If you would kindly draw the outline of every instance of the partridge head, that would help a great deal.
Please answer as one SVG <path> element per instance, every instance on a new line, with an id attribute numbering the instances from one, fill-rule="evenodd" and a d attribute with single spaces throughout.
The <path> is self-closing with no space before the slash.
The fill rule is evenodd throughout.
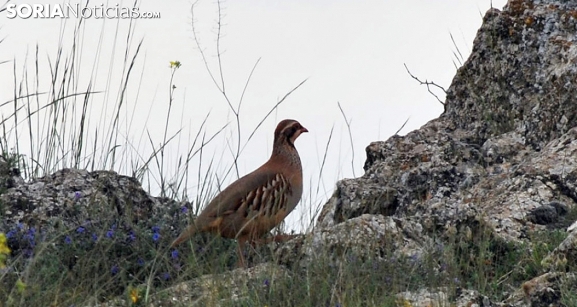
<path id="1" fill-rule="evenodd" d="M 174 247 L 185 241 L 198 232 L 209 232 L 227 238 L 237 239 L 239 251 L 239 264 L 245 266 L 244 259 L 242 252 L 245 242 L 258 240 L 283 221 L 286 216 L 295 208 L 302 195 L 302 169 L 299 155 L 294 145 L 295 140 L 303 133 L 309 131 L 296 120 L 287 119 L 280 122 L 275 129 L 272 153 L 268 161 L 257 169 L 234 182 L 217 195 L 203 210 L 192 224 L 181 233 L 171 246 Z"/>

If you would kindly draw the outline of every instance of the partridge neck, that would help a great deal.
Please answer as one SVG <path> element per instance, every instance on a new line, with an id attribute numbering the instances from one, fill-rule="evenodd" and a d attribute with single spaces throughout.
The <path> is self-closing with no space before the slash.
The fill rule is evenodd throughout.
<path id="1" fill-rule="evenodd" d="M 285 140 L 275 143 L 272 154 L 270 160 L 272 160 L 292 164 L 296 164 L 300 165 L 300 159 L 294 145 L 287 141 L 288 140 Z"/>

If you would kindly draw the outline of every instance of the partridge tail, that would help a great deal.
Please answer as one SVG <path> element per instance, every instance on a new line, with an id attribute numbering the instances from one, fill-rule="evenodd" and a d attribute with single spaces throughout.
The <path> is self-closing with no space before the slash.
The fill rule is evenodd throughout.
<path id="1" fill-rule="evenodd" d="M 171 243 L 171 248 L 173 248 L 192 237 L 196 232 L 196 227 L 194 224 L 189 226 Z"/>

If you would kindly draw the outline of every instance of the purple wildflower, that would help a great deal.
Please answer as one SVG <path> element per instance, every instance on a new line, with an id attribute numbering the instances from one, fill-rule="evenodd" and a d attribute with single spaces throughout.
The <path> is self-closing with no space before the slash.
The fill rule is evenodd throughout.
<path id="1" fill-rule="evenodd" d="M 160 239 L 160 234 L 158 233 L 154 233 L 152 237 L 152 238 L 154 242 L 158 241 L 159 237 Z"/>
<path id="2" fill-rule="evenodd" d="M 28 230 L 26 235 L 30 237 L 34 238 L 34 237 L 36 233 L 36 229 L 33 227 Z"/>
<path id="3" fill-rule="evenodd" d="M 96 242 L 98 239 L 98 237 L 96 233 L 92 233 L 92 235 L 91 236 L 93 241 Z"/>
<path id="4" fill-rule="evenodd" d="M 119 271 L 119 267 L 116 265 L 114 265 L 111 269 L 111 273 L 112 275 L 116 275 Z"/>
<path id="5" fill-rule="evenodd" d="M 140 258 L 137 260 L 137 264 L 140 266 L 144 266 L 145 262 L 142 258 Z"/>
<path id="6" fill-rule="evenodd" d="M 131 230 L 129 233 L 128 237 L 128 241 L 130 242 L 134 242 L 136 238 L 135 233 Z"/>
<path id="7" fill-rule="evenodd" d="M 66 244 L 71 244 L 72 242 L 72 238 L 71 240 L 70 236 L 66 236 L 64 240 L 65 245 Z"/>
<path id="8" fill-rule="evenodd" d="M 85 228 L 83 226 L 79 226 L 76 230 L 77 233 L 83 233 L 85 232 Z"/>
<path id="9" fill-rule="evenodd" d="M 184 207 L 181 207 L 181 212 L 184 213 L 184 214 L 188 212 L 188 208 L 186 206 L 182 206 Z"/>
<path id="10" fill-rule="evenodd" d="M 114 231 L 115 230 L 111 229 L 107 231 L 106 236 L 108 238 L 112 238 L 114 235 Z"/>
<path id="11" fill-rule="evenodd" d="M 170 278 L 170 274 L 168 272 L 164 272 L 162 275 L 162 279 L 166 281 L 168 281 Z"/>
<path id="12" fill-rule="evenodd" d="M 7 238 L 9 239 L 16 236 L 17 231 L 15 230 L 10 230 L 6 235 Z"/>
<path id="13" fill-rule="evenodd" d="M 82 197 L 82 193 L 80 191 L 76 191 L 74 194 L 74 199 L 77 200 L 81 198 Z"/>
<path id="14" fill-rule="evenodd" d="M 30 246 L 33 247 L 35 246 L 35 236 L 36 232 L 35 228 L 30 228 L 27 232 L 23 237 L 26 241 L 27 240 Z"/>
<path id="15" fill-rule="evenodd" d="M 155 226 L 152 227 L 153 234 L 154 233 L 158 233 L 160 229 L 160 227 L 155 225 Z"/>
<path id="16" fill-rule="evenodd" d="M 179 255 L 178 250 L 174 249 L 171 253 L 171 258 L 176 260 L 177 258 L 178 260 Z"/>

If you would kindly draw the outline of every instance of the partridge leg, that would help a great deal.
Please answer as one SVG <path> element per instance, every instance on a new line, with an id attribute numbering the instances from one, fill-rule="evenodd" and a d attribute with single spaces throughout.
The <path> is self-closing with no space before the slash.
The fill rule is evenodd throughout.
<path id="1" fill-rule="evenodd" d="M 244 244 L 246 240 L 247 239 L 241 238 L 239 238 L 238 241 L 238 258 L 237 267 L 242 268 L 246 268 L 246 263 L 243 255 L 244 249 Z"/>

